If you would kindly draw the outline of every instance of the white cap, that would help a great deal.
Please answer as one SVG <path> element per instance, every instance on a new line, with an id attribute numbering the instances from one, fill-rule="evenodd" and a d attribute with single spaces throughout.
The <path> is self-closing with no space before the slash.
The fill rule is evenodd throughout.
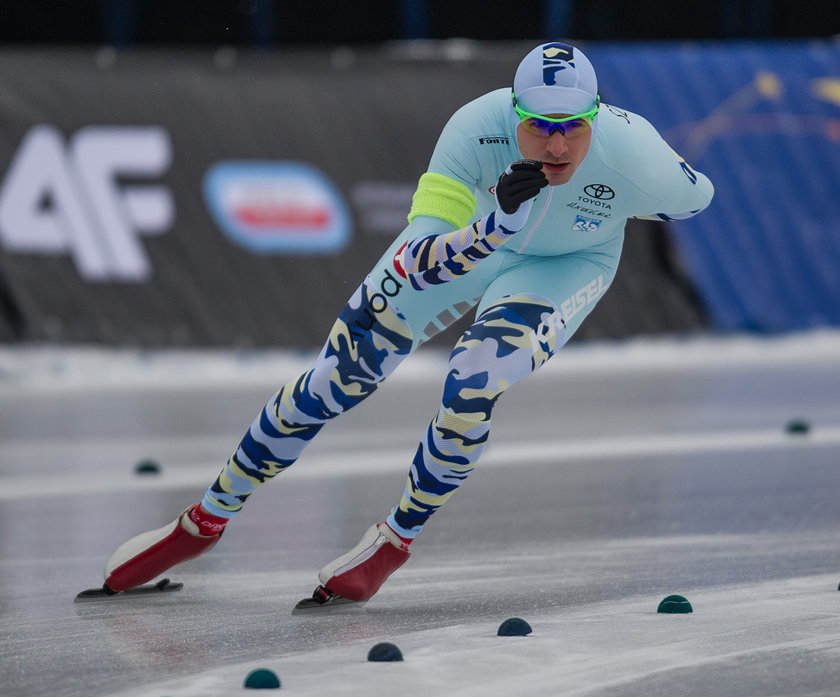
<path id="1" fill-rule="evenodd" d="M 518 66 L 514 80 L 513 88 L 519 107 L 528 112 L 544 115 L 553 114 L 575 114 L 587 112 L 594 107 L 598 92 L 596 75 L 592 65 L 580 49 L 560 42 L 551 42 L 538 46 L 528 53 Z"/>

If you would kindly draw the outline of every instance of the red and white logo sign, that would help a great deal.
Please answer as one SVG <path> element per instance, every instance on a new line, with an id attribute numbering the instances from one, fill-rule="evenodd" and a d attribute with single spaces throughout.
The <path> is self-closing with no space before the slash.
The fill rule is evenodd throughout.
<path id="1" fill-rule="evenodd" d="M 218 163 L 209 170 L 204 181 L 205 199 L 216 222 L 225 234 L 238 244 L 256 253 L 295 253 L 322 254 L 339 252 L 348 242 L 350 234 L 350 218 L 342 197 L 331 181 L 311 165 L 294 162 L 258 162 L 238 161 Z"/>

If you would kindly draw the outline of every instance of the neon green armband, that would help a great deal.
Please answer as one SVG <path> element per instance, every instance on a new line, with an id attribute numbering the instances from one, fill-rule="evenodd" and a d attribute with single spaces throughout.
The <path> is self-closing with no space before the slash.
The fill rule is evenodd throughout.
<path id="1" fill-rule="evenodd" d="M 427 171 L 420 178 L 418 187 L 413 197 L 412 205 L 408 217 L 410 223 L 416 216 L 427 216 L 439 218 L 451 224 L 457 229 L 465 227 L 470 221 L 476 210 L 476 200 L 472 191 L 464 184 L 444 175 Z"/>

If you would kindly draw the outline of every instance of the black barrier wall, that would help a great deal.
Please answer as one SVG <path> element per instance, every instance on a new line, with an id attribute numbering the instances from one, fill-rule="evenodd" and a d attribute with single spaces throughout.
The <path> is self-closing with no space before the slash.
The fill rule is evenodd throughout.
<path id="1" fill-rule="evenodd" d="M 248 55 L 225 50 L 213 52 L 5 51 L 0 59 L 0 341 L 81 342 L 146 346 L 313 346 L 321 343 L 337 312 L 394 235 L 402 229 L 416 180 L 424 171 L 439 131 L 455 108 L 487 91 L 506 85 L 527 45 L 488 47 L 469 57 L 407 54 L 405 44 L 362 52 L 342 48 Z M 666 234 L 654 223 L 634 223 L 617 281 L 578 336 L 603 338 L 702 327 L 703 317 L 671 259 Z"/>

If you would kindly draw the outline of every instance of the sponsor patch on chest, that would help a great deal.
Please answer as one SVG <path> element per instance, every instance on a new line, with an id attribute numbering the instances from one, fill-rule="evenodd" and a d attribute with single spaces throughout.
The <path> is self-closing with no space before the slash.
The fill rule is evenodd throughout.
<path id="1" fill-rule="evenodd" d="M 602 220 L 590 218 L 582 215 L 577 215 L 571 229 L 572 231 L 581 232 L 592 232 L 598 229 L 602 221 Z"/>

